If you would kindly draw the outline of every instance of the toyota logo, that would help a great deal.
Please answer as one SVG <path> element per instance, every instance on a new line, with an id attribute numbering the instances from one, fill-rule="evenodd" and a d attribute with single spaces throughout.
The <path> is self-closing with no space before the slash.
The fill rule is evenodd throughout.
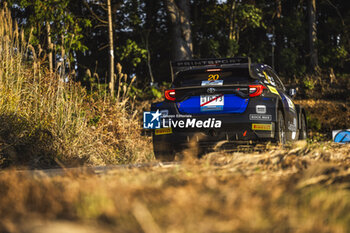
<path id="1" fill-rule="evenodd" d="M 207 91 L 210 95 L 211 94 L 215 93 L 216 89 L 214 88 L 208 88 Z"/>

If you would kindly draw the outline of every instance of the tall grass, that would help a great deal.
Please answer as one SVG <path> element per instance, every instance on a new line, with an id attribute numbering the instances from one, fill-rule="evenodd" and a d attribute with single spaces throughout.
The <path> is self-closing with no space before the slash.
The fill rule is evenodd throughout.
<path id="1" fill-rule="evenodd" d="M 31 38 L 25 38 L 24 33 L 19 30 L 17 24 L 12 20 L 9 10 L 5 8 L 0 10 L 0 160 L 0 166 L 18 165 L 33 166 L 51 166 L 57 164 L 102 164 L 137 161 L 144 152 L 141 147 L 145 142 L 140 137 L 140 128 L 136 119 L 136 114 L 132 114 L 133 106 L 127 96 L 128 85 L 120 78 L 119 86 L 124 87 L 124 95 L 118 96 L 117 101 L 101 97 L 95 98 L 88 98 L 86 90 L 77 83 L 70 81 L 63 81 L 57 72 L 50 73 L 44 65 L 43 52 L 40 47 L 34 48 L 29 42 Z M 93 125 L 91 119 L 99 119 Z"/>

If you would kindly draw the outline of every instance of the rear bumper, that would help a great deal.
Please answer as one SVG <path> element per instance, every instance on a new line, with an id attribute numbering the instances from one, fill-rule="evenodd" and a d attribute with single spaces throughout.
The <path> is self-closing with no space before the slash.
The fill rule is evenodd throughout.
<path id="1" fill-rule="evenodd" d="M 267 141 L 272 141 L 275 137 L 275 122 L 261 123 L 263 122 L 251 122 L 247 123 L 239 123 L 218 129 L 212 129 L 214 128 L 206 129 L 172 129 L 172 133 L 167 134 L 163 135 L 157 135 L 153 131 L 153 139 L 159 143 L 164 143 L 174 145 L 176 150 L 176 145 L 187 145 L 191 143 L 195 143 L 201 147 L 207 147 L 216 144 L 221 141 L 225 141 L 230 143 L 243 144 L 247 144 L 256 142 Z M 264 125 L 271 125 L 271 130 L 253 130 L 253 124 Z"/>
<path id="2" fill-rule="evenodd" d="M 243 143 L 247 144 L 251 142 L 268 141 L 273 141 L 275 137 L 275 127 L 277 120 L 277 99 L 269 97 L 254 97 L 256 98 L 251 98 L 246 109 L 243 113 L 231 114 L 208 113 L 204 115 L 193 115 L 191 119 L 194 118 L 197 120 L 205 121 L 210 118 L 221 121 L 221 127 L 196 128 L 196 127 L 191 128 L 187 127 L 183 128 L 173 127 L 171 134 L 160 135 L 156 135 L 153 132 L 154 140 L 158 143 L 166 143 L 169 145 L 174 145 L 176 150 L 176 145 L 188 145 L 188 143 L 195 142 L 200 146 L 206 147 L 209 145 L 214 145 L 221 141 L 225 141 L 235 143 Z M 152 104 L 152 111 L 163 110 L 167 111 L 169 115 L 175 115 L 180 114 L 177 107 L 177 103 L 171 102 L 162 102 Z M 262 114 L 257 114 L 257 105 L 262 105 L 266 106 L 266 113 Z M 265 127 L 254 127 L 254 125 L 263 126 L 270 125 L 269 130 L 263 130 Z M 259 119 L 255 117 L 263 115 L 269 118 Z"/>

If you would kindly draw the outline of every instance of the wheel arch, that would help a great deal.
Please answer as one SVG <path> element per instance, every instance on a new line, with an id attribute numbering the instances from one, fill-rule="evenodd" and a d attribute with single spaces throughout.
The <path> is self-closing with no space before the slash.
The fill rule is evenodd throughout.
<path id="1" fill-rule="evenodd" d="M 285 109 L 281 99 L 279 98 L 277 98 L 276 109 L 276 123 L 277 121 L 278 112 L 280 109 L 282 113 L 284 118 L 284 122 L 286 125 L 286 109 Z"/>

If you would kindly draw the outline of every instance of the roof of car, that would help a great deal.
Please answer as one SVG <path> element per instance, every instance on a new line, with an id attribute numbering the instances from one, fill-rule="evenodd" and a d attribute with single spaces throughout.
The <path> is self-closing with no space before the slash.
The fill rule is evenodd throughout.
<path id="1" fill-rule="evenodd" d="M 195 70 L 199 70 L 216 69 L 221 69 L 238 68 L 248 68 L 248 63 L 236 63 L 238 64 L 233 64 L 215 65 L 197 66 L 186 67 L 178 71 L 182 72 Z"/>
<path id="2" fill-rule="evenodd" d="M 211 69 L 214 71 L 216 69 L 228 70 L 233 69 L 249 69 L 249 63 L 239 63 L 235 64 L 231 64 L 215 65 L 198 66 L 190 67 L 184 67 L 183 69 L 177 70 L 176 75 L 179 75 L 187 73 L 192 73 L 201 72 L 201 71 L 205 72 Z M 265 70 L 266 68 L 270 68 L 271 70 L 271 67 L 265 64 L 256 63 L 252 63 L 251 65 L 251 69 L 254 69 L 254 72 L 258 72 L 258 70 Z"/>
<path id="3" fill-rule="evenodd" d="M 271 69 L 271 67 L 265 64 L 255 63 L 251 63 L 251 59 L 248 57 L 235 57 L 231 58 L 208 58 L 204 59 L 184 60 L 171 62 L 171 66 L 172 80 L 174 80 L 174 70 L 177 77 L 178 76 L 183 74 L 199 72 L 203 71 L 208 72 L 209 69 L 221 69 L 225 70 L 236 69 L 248 69 L 250 77 L 257 79 L 262 76 L 262 72 L 266 69 Z"/>

